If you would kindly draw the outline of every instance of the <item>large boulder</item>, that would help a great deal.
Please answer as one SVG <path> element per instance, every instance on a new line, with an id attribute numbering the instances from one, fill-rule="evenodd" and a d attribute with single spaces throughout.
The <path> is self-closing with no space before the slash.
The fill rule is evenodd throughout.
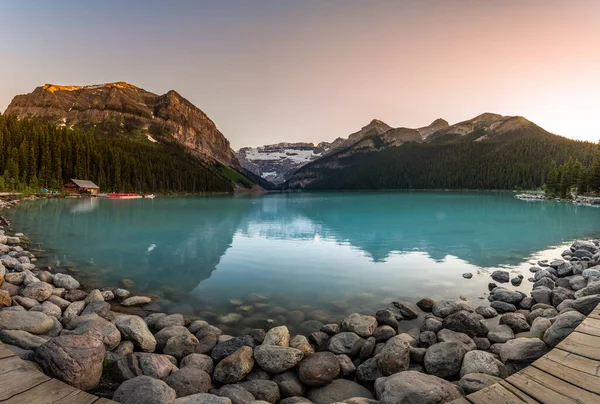
<path id="1" fill-rule="evenodd" d="M 372 399 L 374 398 L 372 394 L 368 389 L 357 383 L 346 379 L 337 379 L 326 385 L 321 387 L 310 389 L 307 394 L 307 398 L 314 404 L 327 404 L 339 402 L 352 398 L 361 398 Z"/>
<path id="2" fill-rule="evenodd" d="M 30 312 L 15 311 L 7 309 L 0 311 L 0 330 L 19 330 L 28 332 L 32 334 L 44 334 L 51 330 L 54 324 L 53 318 L 41 312 Z"/>
<path id="3" fill-rule="evenodd" d="M 80 283 L 76 279 L 69 275 L 60 273 L 56 273 L 53 277 L 53 283 L 56 287 L 61 288 L 68 289 L 66 290 L 76 289 L 80 287 Z"/>
<path id="4" fill-rule="evenodd" d="M 389 339 L 381 351 L 376 357 L 377 361 L 377 365 L 383 376 L 388 376 L 399 372 L 408 370 L 410 358 L 410 344 L 400 335 Z"/>
<path id="5" fill-rule="evenodd" d="M 372 316 L 364 315 L 357 313 L 352 313 L 345 318 L 342 322 L 342 328 L 348 331 L 353 332 L 360 336 L 360 337 L 367 338 L 372 335 L 376 328 L 378 324 L 376 318 Z"/>
<path id="6" fill-rule="evenodd" d="M 156 347 L 156 340 L 152 333 L 151 333 L 143 319 L 136 316 L 119 316 L 115 321 L 116 326 L 124 338 L 133 342 L 136 347 L 145 352 L 153 352 Z"/>
<path id="7" fill-rule="evenodd" d="M 507 325 L 512 329 L 514 333 L 518 333 L 528 331 L 530 330 L 530 326 L 526 318 L 523 314 L 519 313 L 507 313 L 502 315 L 500 319 L 499 324 Z"/>
<path id="8" fill-rule="evenodd" d="M 92 338 L 95 338 L 103 343 L 108 351 L 112 350 L 118 346 L 121 341 L 121 334 L 117 328 L 110 322 L 98 316 L 97 318 L 88 320 L 78 324 L 76 328 L 72 330 L 63 330 L 62 335 L 85 335 Z"/>
<path id="9" fill-rule="evenodd" d="M 118 387 L 113 396 L 114 401 L 124 404 L 174 404 L 176 397 L 176 392 L 164 382 L 147 376 L 139 376 L 124 382 Z"/>
<path id="10" fill-rule="evenodd" d="M 244 335 L 238 337 L 232 338 L 226 341 L 218 343 L 211 351 L 211 356 L 215 361 L 219 361 L 230 355 L 236 351 L 243 346 L 247 346 L 253 349 L 256 345 L 253 338 L 249 335 Z"/>
<path id="11" fill-rule="evenodd" d="M 504 283 L 509 282 L 510 278 L 510 276 L 509 272 L 502 270 L 496 270 L 491 274 L 491 278 L 496 281 L 499 282 Z"/>
<path id="12" fill-rule="evenodd" d="M 494 289 L 491 295 L 494 300 L 503 302 L 511 304 L 516 304 L 520 302 L 524 296 L 519 292 L 510 290 L 500 287 Z"/>
<path id="13" fill-rule="evenodd" d="M 600 294 L 598 295 L 592 295 L 584 297 L 581 297 L 575 300 L 573 304 L 573 308 L 582 313 L 586 315 L 590 314 L 600 302 Z"/>
<path id="14" fill-rule="evenodd" d="M 465 310 L 461 310 L 444 318 L 443 323 L 443 327 L 453 331 L 465 333 L 471 337 L 485 337 L 488 332 L 488 328 L 480 319 L 477 314 L 471 313 Z"/>
<path id="15" fill-rule="evenodd" d="M 286 347 L 290 347 L 290 334 L 288 328 L 285 326 L 278 326 L 280 327 L 275 327 L 269 330 L 266 334 L 262 343 L 264 345 L 274 345 Z"/>
<path id="16" fill-rule="evenodd" d="M 194 366 L 199 368 L 203 370 L 209 374 L 212 374 L 214 369 L 214 364 L 212 359 L 210 356 L 202 354 L 193 353 L 183 358 L 180 363 L 180 368 L 188 366 Z"/>
<path id="17" fill-rule="evenodd" d="M 291 370 L 274 376 L 272 381 L 276 382 L 279 388 L 282 398 L 292 397 L 297 396 L 304 396 L 304 387 L 302 384 L 295 371 Z"/>
<path id="18" fill-rule="evenodd" d="M 375 383 L 375 390 L 380 404 L 442 404 L 462 397 L 463 395 L 461 388 L 452 383 L 438 377 L 415 371 L 404 371 L 388 377 L 377 379 Z"/>
<path id="19" fill-rule="evenodd" d="M 456 342 L 442 342 L 433 345 L 427 349 L 424 360 L 424 366 L 428 373 L 441 377 L 447 377 L 455 375 L 459 373 L 466 351 L 462 343 Z"/>
<path id="20" fill-rule="evenodd" d="M 254 351 L 254 358 L 257 364 L 263 369 L 271 373 L 281 373 L 296 366 L 302 359 L 304 355 L 300 350 L 293 348 L 274 345 L 259 345 Z M 336 357 L 332 354 L 334 358 Z"/>
<path id="21" fill-rule="evenodd" d="M 438 317 L 443 318 L 460 310 L 460 307 L 459 303 L 453 300 L 442 300 L 434 303 L 432 310 L 433 314 Z"/>
<path id="22" fill-rule="evenodd" d="M 19 330 L 2 330 L 0 333 L 0 341 L 10 345 L 16 346 L 26 350 L 34 350 L 41 345 L 47 342 L 49 339 L 48 337 L 44 337 L 31 334 L 25 331 Z"/>
<path id="23" fill-rule="evenodd" d="M 237 384 L 232 384 L 228 385 L 224 385 L 219 389 L 213 392 L 215 394 L 221 397 L 226 397 L 230 399 L 233 404 L 253 404 L 255 401 L 255 397 L 251 393 L 244 389 L 241 385 Z"/>
<path id="24" fill-rule="evenodd" d="M 543 340 L 549 347 L 553 348 L 572 332 L 573 332 L 578 325 L 585 320 L 586 317 L 582 314 L 576 311 L 570 311 L 558 315 L 553 323 L 543 334 Z"/>
<path id="25" fill-rule="evenodd" d="M 41 366 L 45 373 L 64 382 L 82 390 L 88 390 L 98 385 L 102 374 L 102 365 L 105 354 L 105 347 L 103 343 L 97 339 L 81 335 L 63 335 L 54 338 L 40 346 L 36 350 L 36 362 Z"/>
<path id="26" fill-rule="evenodd" d="M 438 342 L 458 342 L 462 343 L 466 351 L 471 351 L 477 349 L 477 346 L 473 339 L 466 334 L 458 332 L 453 331 L 448 329 L 440 329 L 437 334 L 437 338 Z"/>
<path id="27" fill-rule="evenodd" d="M 236 383 L 240 381 L 248 375 L 254 366 L 253 349 L 247 346 L 242 346 L 242 347 L 218 363 L 214 370 L 213 378 L 217 381 L 224 384 Z"/>
<path id="28" fill-rule="evenodd" d="M 194 353 L 198 352 L 200 344 L 197 338 L 190 333 L 170 337 L 167 341 L 163 349 L 163 353 L 173 356 L 179 360 L 188 355 Z"/>
<path id="29" fill-rule="evenodd" d="M 337 358 L 332 352 L 317 352 L 303 359 L 299 364 L 298 373 L 299 379 L 305 384 L 309 386 L 321 386 L 330 382 L 338 376 L 340 372 L 340 366 Z"/>
<path id="30" fill-rule="evenodd" d="M 188 366 L 172 373 L 164 380 L 168 385 L 175 390 L 177 397 L 183 397 L 200 393 L 207 393 L 211 387 L 211 380 L 209 375 L 201 369 L 192 366 Z"/>
<path id="31" fill-rule="evenodd" d="M 269 403 L 275 404 L 279 403 L 281 397 L 278 385 L 274 382 L 269 380 L 251 380 L 240 383 L 240 386 L 253 395 L 255 399 L 261 401 Z"/>
<path id="32" fill-rule="evenodd" d="M 501 346 L 499 355 L 502 362 L 505 363 L 529 363 L 534 361 L 548 352 L 548 348 L 544 342 L 536 338 L 517 338 L 508 341 Z"/>
<path id="33" fill-rule="evenodd" d="M 134 355 L 137 361 L 138 366 L 144 376 L 145 375 L 159 379 L 163 379 L 178 369 L 175 365 L 176 362 L 174 358 L 168 355 L 140 352 L 135 352 Z"/>
<path id="34" fill-rule="evenodd" d="M 27 285 L 21 292 L 22 296 L 33 299 L 37 300 L 38 302 L 42 302 L 48 299 L 53 293 L 53 288 L 49 283 L 41 282 L 34 282 Z"/>
<path id="35" fill-rule="evenodd" d="M 460 376 L 461 378 L 466 375 L 472 373 L 483 373 L 501 378 L 504 373 L 504 365 L 494 357 L 494 355 L 488 352 L 477 350 L 476 350 L 465 353 L 460 371 Z"/>
<path id="36" fill-rule="evenodd" d="M 199 393 L 176 399 L 174 403 L 177 404 L 232 404 L 231 399 L 224 397 L 219 397 L 212 394 L 203 393 Z"/>

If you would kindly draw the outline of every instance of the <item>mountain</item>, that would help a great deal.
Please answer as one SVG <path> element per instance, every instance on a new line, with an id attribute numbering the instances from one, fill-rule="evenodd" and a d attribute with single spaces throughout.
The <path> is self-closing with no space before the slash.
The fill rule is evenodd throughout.
<path id="1" fill-rule="evenodd" d="M 70 178 L 86 178 L 97 182 L 103 190 L 135 192 L 231 192 L 235 190 L 271 188 L 272 184 L 243 168 L 232 151 L 229 142 L 207 115 L 172 89 L 161 96 L 124 82 L 106 84 L 85 86 L 63 86 L 48 84 L 37 88 L 30 94 L 16 96 L 0 118 L 0 152 L 9 159 L 0 158 L 0 189 L 16 190 L 46 188 L 58 189 Z"/>
<path id="2" fill-rule="evenodd" d="M 81 86 L 64 86 L 49 84 L 36 88 L 32 93 L 15 96 L 4 114 L 24 118 L 35 118 L 55 123 L 68 128 L 78 126 L 94 128 L 96 133 L 107 134 L 126 134 L 143 138 L 148 142 L 176 143 L 182 145 L 190 152 L 202 158 L 217 161 L 228 166 L 240 169 L 241 167 L 230 147 L 229 142 L 207 115 L 175 91 L 172 90 L 162 95 L 155 94 L 125 82 L 118 82 L 97 85 Z"/>
<path id="3" fill-rule="evenodd" d="M 283 183 L 294 171 L 303 165 L 323 155 L 332 145 L 326 142 L 322 142 L 316 145 L 311 143 L 280 143 L 253 148 L 249 147 L 242 148 L 235 153 L 242 167 L 255 174 L 275 184 Z"/>
<path id="4" fill-rule="evenodd" d="M 551 134 L 523 117 L 486 113 L 469 120 L 450 125 L 440 118 L 427 127 L 416 129 L 397 128 L 380 133 L 366 131 L 354 144 L 349 142 L 297 170 L 284 185 L 285 189 L 506 189 L 524 188 L 531 189 L 541 186 L 553 160 L 562 163 L 570 157 L 577 158 L 584 163 L 592 158 L 595 145 L 588 142 L 575 141 Z"/>

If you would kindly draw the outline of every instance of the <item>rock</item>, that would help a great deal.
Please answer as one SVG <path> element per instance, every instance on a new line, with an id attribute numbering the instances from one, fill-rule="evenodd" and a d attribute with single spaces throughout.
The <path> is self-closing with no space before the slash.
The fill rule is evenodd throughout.
<path id="1" fill-rule="evenodd" d="M 384 326 L 378 326 L 375 330 L 372 335 L 376 340 L 378 342 L 384 342 L 396 335 L 396 330 L 393 328 L 387 325 L 382 325 Z"/>
<path id="2" fill-rule="evenodd" d="M 507 325 L 512 329 L 514 333 L 518 333 L 526 331 L 529 331 L 530 327 L 524 315 L 520 313 L 507 313 L 502 315 L 500 319 L 499 323 Z"/>
<path id="3" fill-rule="evenodd" d="M 107 317 L 110 311 L 110 304 L 106 302 L 102 301 L 94 301 L 87 303 L 84 309 L 81 313 L 81 315 L 85 315 L 95 313 L 99 316 L 103 317 Z"/>
<path id="4" fill-rule="evenodd" d="M 578 311 L 585 315 L 589 315 L 600 302 L 600 295 L 590 295 L 592 296 L 581 297 L 575 300 L 573 304 L 573 308 Z"/>
<path id="5" fill-rule="evenodd" d="M 594 255 L 590 252 L 586 250 L 582 249 L 581 249 L 574 251 L 572 255 L 574 257 L 581 258 L 579 259 L 587 258 L 591 259 Z"/>
<path id="6" fill-rule="evenodd" d="M 443 318 L 460 310 L 460 306 L 459 306 L 458 302 L 451 300 L 442 300 L 437 302 L 433 305 L 432 310 L 433 314 L 438 317 Z"/>
<path id="7" fill-rule="evenodd" d="M 254 351 L 254 358 L 257 364 L 263 369 L 271 373 L 281 373 L 296 366 L 303 359 L 303 353 L 298 349 L 273 345 L 259 345 Z M 339 364 L 338 366 L 338 374 L 339 372 Z M 308 356 L 311 357 L 317 354 Z M 333 358 L 336 357 L 332 354 Z"/>
<path id="8" fill-rule="evenodd" d="M 587 280 L 591 278 L 600 278 L 600 266 L 597 266 L 592 268 L 588 268 L 582 271 L 581 275 Z"/>
<path id="9" fill-rule="evenodd" d="M 340 325 L 336 324 L 325 324 L 321 329 L 320 331 L 324 332 L 329 335 L 332 336 L 340 332 L 342 330 L 341 329 Z"/>
<path id="10" fill-rule="evenodd" d="M 14 266 L 14 270 L 18 271 L 19 272 L 28 271 L 32 271 L 36 268 L 34 264 L 28 263 L 18 263 L 18 264 Z"/>
<path id="11" fill-rule="evenodd" d="M 214 347 L 211 353 L 211 357 L 216 361 L 219 361 L 230 355 L 236 351 L 243 346 L 247 346 L 251 348 L 255 347 L 254 341 L 252 337 L 248 335 L 244 335 L 242 336 L 233 338 L 227 341 L 219 343 Z"/>
<path id="12" fill-rule="evenodd" d="M 488 329 L 486 325 L 479 320 L 475 315 L 464 310 L 461 310 L 444 318 L 443 323 L 444 328 L 459 332 L 462 332 L 472 337 L 478 336 L 483 337 L 487 335 Z"/>
<path id="13" fill-rule="evenodd" d="M 437 343 L 437 338 L 436 333 L 435 333 L 431 331 L 425 331 L 420 334 L 419 339 L 419 345 L 423 347 L 427 348 L 436 343 Z"/>
<path id="14" fill-rule="evenodd" d="M 80 283 L 76 279 L 71 276 L 66 274 L 56 273 L 53 277 L 52 281 L 54 286 L 65 289 L 69 290 L 73 289 L 77 289 L 80 287 Z"/>
<path id="15" fill-rule="evenodd" d="M 422 326 L 421 327 L 421 331 L 431 331 L 435 333 L 437 333 L 441 328 L 442 330 L 443 326 L 442 321 L 436 318 L 432 317 L 428 318 L 426 318 Z"/>
<path id="16" fill-rule="evenodd" d="M 303 359 L 300 363 L 298 369 L 298 375 L 300 380 L 305 384 L 309 386 L 321 386 L 330 382 L 339 375 L 340 371 L 339 362 L 334 354 L 330 352 L 317 352 Z"/>
<path id="17" fill-rule="evenodd" d="M 176 404 L 232 404 L 231 399 L 224 397 L 219 397 L 212 394 L 199 393 L 176 399 L 174 402 Z"/>
<path id="18" fill-rule="evenodd" d="M 298 335 L 291 339 L 290 343 L 290 347 L 295 348 L 301 351 L 302 351 L 305 356 L 314 353 L 314 351 L 308 340 L 305 336 L 302 335 Z"/>
<path id="19" fill-rule="evenodd" d="M 0 340 L 6 344 L 8 344 L 16 346 L 26 350 L 34 350 L 41 345 L 48 341 L 49 337 L 42 337 L 31 334 L 25 331 L 19 330 L 2 330 L 0 333 Z"/>
<path id="20" fill-rule="evenodd" d="M 320 331 L 324 324 L 322 322 L 315 320 L 310 320 L 303 322 L 299 327 L 299 332 L 302 334 L 306 335 L 311 334 L 311 333 Z"/>
<path id="21" fill-rule="evenodd" d="M 336 355 L 340 366 L 340 372 L 341 376 L 348 379 L 352 379 L 354 376 L 356 371 L 356 367 L 352 361 L 352 359 L 346 355 Z"/>
<path id="22" fill-rule="evenodd" d="M 113 290 L 113 293 L 115 297 L 120 299 L 124 299 L 128 298 L 131 294 L 128 290 L 120 288 Z"/>
<path id="23" fill-rule="evenodd" d="M 424 360 L 424 365 L 427 372 L 439 377 L 448 377 L 458 374 L 461 368 L 462 360 L 466 353 L 463 344 L 456 342 L 441 342 L 428 347 Z"/>
<path id="24" fill-rule="evenodd" d="M 114 300 L 115 297 L 112 291 L 108 290 L 103 290 L 105 291 L 101 291 L 104 301 L 110 301 Z"/>
<path id="25" fill-rule="evenodd" d="M 172 337 L 168 339 L 166 344 L 163 349 L 163 353 L 173 356 L 179 360 L 188 355 L 194 353 L 198 353 L 198 348 L 200 344 L 197 338 L 188 332 L 188 333 L 177 335 Z"/>
<path id="26" fill-rule="evenodd" d="M 254 396 L 238 384 L 234 384 L 232 385 L 225 385 L 215 392 L 218 396 L 225 397 L 229 398 L 233 404 L 252 404 L 255 400 Z"/>
<path id="27" fill-rule="evenodd" d="M 508 341 L 501 346 L 500 351 L 500 358 L 503 363 L 511 362 L 516 363 L 528 363 L 534 361 L 548 352 L 548 348 L 544 342 L 535 338 L 517 338 Z"/>
<path id="28" fill-rule="evenodd" d="M 171 326 L 183 326 L 185 322 L 184 321 L 184 317 L 180 314 L 172 314 L 163 316 L 157 319 L 155 323 L 153 324 L 153 328 L 158 331 L 162 330 L 164 328 Z"/>
<path id="29" fill-rule="evenodd" d="M 518 286 L 521 285 L 522 281 L 522 278 L 518 277 L 515 277 L 510 280 L 512 285 L 514 286 Z"/>
<path id="30" fill-rule="evenodd" d="M 379 310 L 376 314 L 376 319 L 379 325 L 387 325 L 391 327 L 395 330 L 399 329 L 398 328 L 398 321 L 392 310 L 388 309 L 382 309 L 384 310 Z"/>
<path id="31" fill-rule="evenodd" d="M 216 381 L 225 384 L 235 383 L 241 381 L 252 369 L 254 365 L 253 352 L 252 348 L 247 346 L 243 346 L 236 351 L 219 362 L 215 368 L 213 376 Z"/>
<path id="32" fill-rule="evenodd" d="M 37 300 L 25 297 L 19 296 L 15 296 L 13 300 L 18 304 L 28 310 L 34 307 L 40 303 Z"/>
<path id="33" fill-rule="evenodd" d="M 266 334 L 263 342 L 261 343 L 264 345 L 273 345 L 285 347 L 289 347 L 290 334 L 288 328 L 285 326 L 278 326 L 280 327 L 275 327 L 269 330 Z"/>
<path id="34" fill-rule="evenodd" d="M 43 369 L 45 373 L 51 376 L 82 390 L 88 390 L 98 385 L 102 372 L 102 364 L 105 354 L 105 348 L 103 343 L 93 338 L 77 335 L 63 335 L 54 338 L 40 346 L 36 350 L 36 361 Z"/>
<path id="35" fill-rule="evenodd" d="M 487 374 L 481 373 L 470 373 L 461 378 L 457 385 L 462 388 L 465 394 L 471 394 L 491 385 L 501 381 L 502 379 L 498 377 Z"/>
<path id="36" fill-rule="evenodd" d="M 497 287 L 491 294 L 494 300 L 503 302 L 515 305 L 519 303 L 522 300 L 523 296 L 520 292 L 512 291 L 499 287 Z"/>
<path id="37" fill-rule="evenodd" d="M 533 320 L 531 327 L 530 333 L 531 337 L 542 339 L 546 330 L 550 327 L 552 323 L 551 323 L 549 319 L 542 317 L 538 317 Z"/>
<path id="38" fill-rule="evenodd" d="M 410 357 L 410 345 L 401 334 L 390 339 L 384 346 L 380 353 L 376 357 L 377 365 L 383 376 L 388 376 L 398 372 L 404 371 L 408 369 Z"/>
<path id="39" fill-rule="evenodd" d="M 475 337 L 474 341 L 476 345 L 476 349 L 486 351 L 490 349 L 491 344 L 488 338 Z"/>
<path id="40" fill-rule="evenodd" d="M 322 387 L 314 388 L 308 391 L 307 396 L 308 399 L 315 404 L 327 404 L 339 402 L 352 398 L 361 398 L 372 399 L 374 398 L 371 392 L 366 388 L 359 384 L 349 380 L 341 379 L 337 379 Z"/>
<path id="41" fill-rule="evenodd" d="M 377 343 L 374 337 L 371 337 L 367 338 L 361 349 L 360 354 L 359 352 L 359 357 L 361 361 L 364 361 L 372 356 L 376 345 Z"/>
<path id="42" fill-rule="evenodd" d="M 475 313 L 482 315 L 485 319 L 490 318 L 497 317 L 498 313 L 494 308 L 485 306 L 479 306 L 475 308 Z"/>
<path id="43" fill-rule="evenodd" d="M 417 307 L 419 307 L 422 311 L 427 312 L 431 312 L 435 303 L 436 302 L 429 298 L 423 298 L 416 303 Z"/>
<path id="44" fill-rule="evenodd" d="M 502 377 L 504 374 L 504 365 L 491 354 L 492 353 L 476 350 L 465 353 L 460 371 L 460 376 L 461 378 L 466 375 L 472 373 L 482 373 L 498 377 Z"/>
<path id="45" fill-rule="evenodd" d="M 575 329 L 586 317 L 582 314 L 575 311 L 567 312 L 558 315 L 552 324 L 545 332 L 543 336 L 543 340 L 549 347 L 553 348 Z"/>
<path id="46" fill-rule="evenodd" d="M 569 279 L 569 285 L 573 290 L 578 291 L 586 287 L 587 286 L 587 282 L 585 278 L 581 275 L 576 275 Z"/>
<path id="47" fill-rule="evenodd" d="M 12 305 L 12 301 L 11 294 L 8 292 L 4 290 L 0 290 L 0 309 L 7 307 L 9 307 Z"/>
<path id="48" fill-rule="evenodd" d="M 565 300 L 570 299 L 574 299 L 575 295 L 573 291 L 562 287 L 558 287 L 552 290 L 551 299 L 551 304 L 556 307 Z M 598 284 L 598 292 L 600 292 L 600 281 Z"/>
<path id="49" fill-rule="evenodd" d="M 155 338 L 149 330 L 145 322 L 140 317 L 134 316 L 119 316 L 115 321 L 116 326 L 124 338 L 132 341 L 137 348 L 145 352 L 154 352 L 157 343 Z"/>
<path id="50" fill-rule="evenodd" d="M 240 386 L 253 395 L 256 400 L 261 400 L 267 403 L 277 404 L 280 400 L 280 393 L 278 385 L 274 381 L 266 380 L 255 380 L 251 381 L 247 381 L 240 383 Z"/>
<path id="51" fill-rule="evenodd" d="M 57 306 L 62 310 L 66 310 L 71 304 L 69 301 L 58 296 L 53 295 L 48 298 L 47 302 L 51 302 Z"/>
<path id="52" fill-rule="evenodd" d="M 600 294 L 600 281 L 596 281 L 594 282 L 590 282 L 584 287 L 579 290 L 575 293 L 574 294 L 571 292 L 571 297 L 567 296 L 564 298 L 569 299 L 570 299 L 588 296 L 593 295 Z M 554 295 L 553 297 L 553 305 L 554 303 Z M 571 291 L 567 291 L 565 294 L 566 294 Z"/>
<path id="53" fill-rule="evenodd" d="M 464 273 L 463 272 L 462 277 L 466 279 L 471 279 L 473 276 L 473 274 L 469 272 L 468 273 Z"/>
<path id="54" fill-rule="evenodd" d="M 552 291 L 549 287 L 542 286 L 532 290 L 531 294 L 535 301 L 539 303 L 551 304 L 551 301 Z"/>
<path id="55" fill-rule="evenodd" d="M 64 298 L 72 302 L 85 300 L 84 299 L 87 297 L 87 293 L 85 291 L 78 289 L 71 289 L 73 290 L 68 290 L 65 294 Z"/>
<path id="56" fill-rule="evenodd" d="M 91 338 L 94 338 L 101 342 L 105 345 L 106 350 L 113 350 L 121 343 L 121 334 L 117 328 L 110 322 L 102 318 L 97 318 L 80 323 L 74 330 L 63 330 L 62 335 L 84 335 Z"/>
<path id="57" fill-rule="evenodd" d="M 65 309 L 63 314 L 63 318 L 68 319 L 76 317 L 80 315 L 83 311 L 85 307 L 85 303 L 82 301 L 76 301 L 78 302 L 73 302 L 69 304 L 69 306 Z"/>
<path id="58" fill-rule="evenodd" d="M 492 279 L 493 279 L 498 282 L 504 283 L 509 282 L 510 276 L 509 272 L 501 270 L 495 270 L 491 275 Z"/>
<path id="59" fill-rule="evenodd" d="M 214 364 L 212 359 L 210 356 L 202 354 L 193 353 L 193 354 L 188 355 L 183 358 L 180 363 L 180 368 L 188 366 L 193 366 L 199 368 L 203 370 L 210 375 L 213 373 L 214 368 Z"/>
<path id="60" fill-rule="evenodd" d="M 274 376 L 273 381 L 278 385 L 282 398 L 292 397 L 297 396 L 304 396 L 304 387 L 301 382 L 297 375 L 295 371 L 287 371 L 285 372 Z"/>
<path id="61" fill-rule="evenodd" d="M 209 335 L 216 335 L 218 336 L 223 334 L 222 330 L 214 326 L 210 325 L 205 325 L 198 330 L 195 335 L 199 340 Z"/>
<path id="62" fill-rule="evenodd" d="M 394 306 L 399 309 L 400 313 L 404 318 L 409 320 L 418 318 L 418 313 L 417 306 L 416 308 L 413 304 L 406 302 L 393 302 Z"/>
<path id="63" fill-rule="evenodd" d="M 406 371 L 384 378 L 376 379 L 375 386 L 375 390 L 380 404 L 411 404 L 415 403 L 424 404 L 439 404 L 448 402 L 463 397 L 462 389 L 452 383 L 438 377 L 414 371 Z"/>
<path id="64" fill-rule="evenodd" d="M 175 364 L 176 360 L 172 357 L 168 355 L 140 352 L 135 352 L 134 355 L 137 360 L 139 367 L 144 375 L 159 379 L 163 379 L 178 369 Z"/>
<path id="65" fill-rule="evenodd" d="M 165 382 L 146 376 L 139 376 L 124 382 L 118 387 L 113 396 L 113 400 L 123 404 L 172 404 L 175 402 L 176 394 L 175 390 L 168 386 Z"/>
<path id="66" fill-rule="evenodd" d="M 342 326 L 345 330 L 350 331 L 355 333 L 361 337 L 366 338 L 372 335 L 377 326 L 377 321 L 375 317 L 360 314 L 356 313 L 353 313 L 348 316 L 342 321 Z"/>
<path id="67" fill-rule="evenodd" d="M 319 331 L 320 332 L 316 332 L 309 335 L 309 340 L 312 345 L 314 345 L 317 350 L 322 350 L 326 349 L 329 343 L 330 337 L 327 333 Z"/>
<path id="68" fill-rule="evenodd" d="M 524 297 L 519 304 L 520 307 L 527 310 L 530 310 L 535 302 L 533 298 L 531 297 Z"/>
<path id="69" fill-rule="evenodd" d="M 514 339 L 514 333 L 512 329 L 507 325 L 499 325 L 488 333 L 487 337 L 491 343 L 504 343 L 510 340 Z"/>
<path id="70" fill-rule="evenodd" d="M 60 318 L 62 314 L 60 307 L 48 301 L 45 301 L 41 304 L 39 304 L 31 308 L 30 311 L 38 311 L 43 313 L 49 316 L 57 318 Z"/>
<path id="71" fill-rule="evenodd" d="M 29 298 L 37 300 L 38 302 L 42 302 L 48 299 L 52 294 L 53 290 L 52 286 L 44 282 L 36 282 L 28 284 L 21 292 L 23 296 Z"/>
<path id="72" fill-rule="evenodd" d="M 121 302 L 121 305 L 126 307 L 140 305 L 147 304 L 151 302 L 151 298 L 144 296 L 134 296 L 126 299 Z"/>
<path id="73" fill-rule="evenodd" d="M 189 396 L 193 394 L 206 393 L 211 389 L 211 378 L 204 370 L 192 366 L 188 366 L 172 373 L 164 380 L 171 388 L 175 390 L 177 397 L 182 397 Z"/>
<path id="74" fill-rule="evenodd" d="M 439 342 L 458 342 L 462 344 L 466 351 L 471 351 L 477 349 L 475 342 L 466 334 L 458 332 L 453 331 L 448 329 L 441 329 L 437 334 L 437 338 Z"/>
<path id="75" fill-rule="evenodd" d="M 104 302 L 104 298 L 102 294 L 98 289 L 93 289 L 84 300 L 86 304 L 88 304 L 94 302 Z"/>
<path id="76" fill-rule="evenodd" d="M 22 273 L 14 272 L 12 273 L 7 273 L 3 275 L 5 281 L 14 285 L 20 285 L 24 282 L 25 273 Z"/>
<path id="77" fill-rule="evenodd" d="M 19 330 L 28 332 L 36 335 L 43 334 L 51 330 L 54 324 L 52 318 L 41 312 L 22 312 L 9 310 L 5 309 L 5 310 L 0 311 L 0 330 Z"/>
<path id="78" fill-rule="evenodd" d="M 354 357 L 358 355 L 364 343 L 364 340 L 354 332 L 342 332 L 335 335 L 331 338 L 329 343 L 328 350 L 332 352 L 337 355 L 344 354 L 349 356 Z"/>

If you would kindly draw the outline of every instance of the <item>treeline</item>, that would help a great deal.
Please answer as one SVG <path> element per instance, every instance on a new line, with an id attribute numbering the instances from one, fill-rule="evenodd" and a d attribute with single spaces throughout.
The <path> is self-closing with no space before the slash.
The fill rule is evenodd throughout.
<path id="1" fill-rule="evenodd" d="M 547 175 L 545 187 L 546 194 L 552 197 L 557 197 L 570 199 L 575 194 L 600 194 L 600 143 L 599 143 L 594 157 L 591 162 L 588 160 L 583 163 L 577 159 L 570 158 L 564 163 L 559 166 L 554 160 Z"/>
<path id="2" fill-rule="evenodd" d="M 54 124 L 25 119 L 19 120 L 13 117 L 0 115 L 0 191 L 27 191 L 38 192 L 43 188 L 58 190 L 71 178 L 88 179 L 98 184 L 103 192 L 231 192 L 233 188 L 232 182 L 216 171 L 212 165 L 195 158 L 176 145 L 155 144 L 121 136 L 99 136 L 81 128 L 67 129 L 58 127 Z"/>
<path id="3" fill-rule="evenodd" d="M 308 185 L 308 189 L 485 189 L 535 189 L 541 187 L 545 182 L 553 160 L 561 164 L 572 157 L 581 161 L 583 165 L 591 164 L 595 150 L 595 144 L 570 140 L 559 136 L 546 134 L 511 138 L 501 141 L 449 143 L 437 144 L 420 144 L 412 143 L 386 149 L 379 152 L 359 153 L 335 160 L 336 156 L 327 157 L 305 166 L 298 171 L 317 175 L 318 179 Z"/>

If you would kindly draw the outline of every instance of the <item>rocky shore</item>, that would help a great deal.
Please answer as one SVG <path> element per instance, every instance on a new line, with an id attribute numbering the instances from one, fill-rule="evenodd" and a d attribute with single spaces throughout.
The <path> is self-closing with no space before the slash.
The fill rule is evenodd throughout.
<path id="1" fill-rule="evenodd" d="M 515 195 L 515 198 L 526 201 L 540 201 L 551 200 L 564 202 L 568 202 L 581 205 L 596 206 L 600 206 L 600 197 L 584 196 L 580 195 L 575 197 L 571 199 L 567 199 L 557 198 L 550 197 L 543 193 L 523 193 Z"/>
<path id="2" fill-rule="evenodd" d="M 555 346 L 579 325 L 600 301 L 600 249 L 597 241 L 576 241 L 559 261 L 541 261 L 531 269 L 532 296 L 511 289 L 523 281 L 505 271 L 491 273 L 489 303 L 475 307 L 464 301 L 423 299 L 418 302 L 393 302 L 375 313 L 352 313 L 337 323 L 325 324 L 312 319 L 303 325 L 307 335 L 291 335 L 286 325 L 266 324 L 264 329 L 250 329 L 245 335 L 231 336 L 203 320 L 182 315 L 155 312 L 142 317 L 126 311 L 149 304 L 150 297 L 134 296 L 126 289 L 95 289 L 87 292 L 72 275 L 36 267 L 36 258 L 27 248 L 27 239 L 23 234 L 11 232 L 6 225 L 0 229 L 0 339 L 22 358 L 45 373 L 81 389 L 109 397 L 120 403 L 213 404 L 316 403 L 380 404 L 413 403 L 441 403 L 459 398 L 496 382 L 523 368 Z M 407 332 L 399 331 L 401 322 L 420 318 L 422 325 Z"/>

